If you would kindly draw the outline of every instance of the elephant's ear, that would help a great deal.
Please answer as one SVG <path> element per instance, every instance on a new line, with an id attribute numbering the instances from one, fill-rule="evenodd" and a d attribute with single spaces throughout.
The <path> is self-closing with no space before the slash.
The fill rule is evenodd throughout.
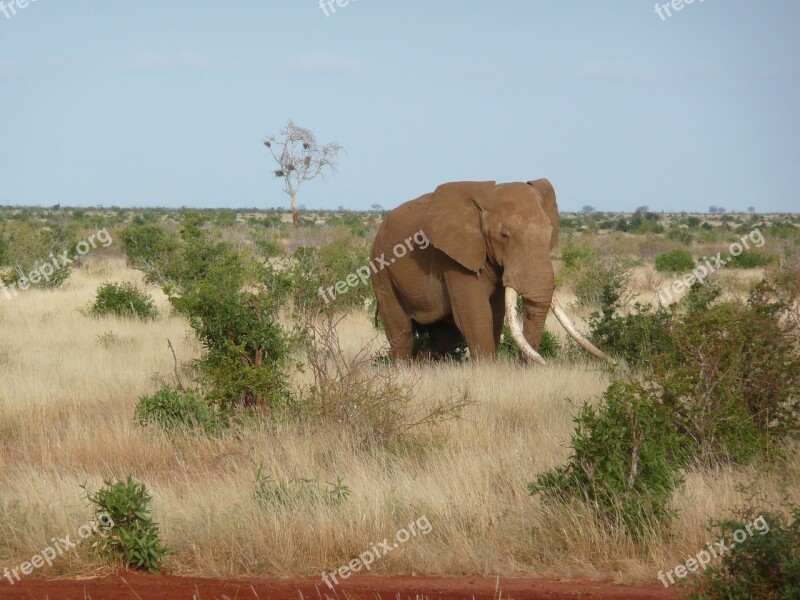
<path id="1" fill-rule="evenodd" d="M 430 198 L 428 209 L 422 224 L 422 228 L 432 245 L 469 270 L 477 272 L 483 267 L 486 259 L 486 245 L 481 226 L 481 211 L 486 207 L 494 192 L 495 184 L 494 180 L 484 182 L 456 182 L 443 184 L 437 187 Z"/>
<path id="2" fill-rule="evenodd" d="M 526 182 L 539 192 L 541 199 L 541 205 L 548 217 L 553 228 L 551 237 L 550 250 L 554 249 L 558 242 L 559 217 L 555 191 L 549 180 L 543 178 L 533 181 Z"/>

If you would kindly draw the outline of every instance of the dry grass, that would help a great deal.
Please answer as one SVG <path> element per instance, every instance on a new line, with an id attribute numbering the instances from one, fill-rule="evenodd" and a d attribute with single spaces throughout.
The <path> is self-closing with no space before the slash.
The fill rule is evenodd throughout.
<path id="1" fill-rule="evenodd" d="M 165 542 L 175 549 L 168 568 L 178 574 L 279 576 L 313 574 L 337 568 L 424 514 L 434 527 L 430 535 L 416 537 L 372 565 L 375 573 L 395 573 L 611 576 L 620 581 L 654 581 L 658 569 L 670 568 L 705 546 L 707 519 L 722 516 L 741 499 L 735 485 L 755 479 L 773 497 L 780 489 L 778 477 L 749 470 L 692 473 L 676 502 L 681 514 L 669 534 L 637 546 L 599 530 L 584 513 L 548 508 L 527 494 L 526 486 L 535 474 L 566 460 L 573 403 L 597 397 L 606 387 L 607 375 L 594 363 L 556 363 L 530 369 L 510 364 L 413 367 L 421 396 L 466 386 L 478 404 L 468 408 L 464 420 L 449 424 L 428 441 L 362 453 L 350 433 L 340 429 L 312 430 L 296 425 L 249 431 L 224 439 L 171 439 L 131 423 L 137 397 L 153 391 L 158 380 L 171 378 L 173 366 L 166 339 L 171 339 L 183 361 L 199 352 L 185 320 L 169 316 L 150 323 L 85 318 L 78 309 L 87 305 L 102 281 L 141 279 L 114 255 L 95 256 L 58 291 L 32 291 L 10 301 L 0 296 L 0 533 L 0 568 L 16 566 L 49 544 L 52 537 L 73 534 L 90 516 L 80 485 L 86 483 L 96 489 L 106 477 L 132 475 L 149 486 Z M 251 497 L 258 464 L 275 478 L 312 477 L 329 481 L 342 474 L 353 495 L 342 507 L 315 506 L 263 509 Z M 53 567 L 36 572 L 46 576 L 93 573 L 102 567 L 83 551 L 58 558 Z M 345 352 L 355 352 L 374 336 L 367 315 L 351 315 L 342 322 Z M 795 501 L 800 501 L 800 468 L 792 466 L 786 474 Z M 163 314 L 169 314 L 164 296 L 151 289 Z M 110 344 L 98 339 L 109 331 L 116 336 Z"/>

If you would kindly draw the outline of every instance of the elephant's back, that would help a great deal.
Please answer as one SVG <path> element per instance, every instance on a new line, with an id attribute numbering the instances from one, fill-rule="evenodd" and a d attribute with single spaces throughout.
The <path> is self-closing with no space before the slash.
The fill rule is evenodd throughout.
<path id="1" fill-rule="evenodd" d="M 379 227 L 373 246 L 372 256 L 375 257 L 386 252 L 409 237 L 422 230 L 422 223 L 432 194 L 428 193 L 418 198 L 406 202 L 393 209 Z"/>

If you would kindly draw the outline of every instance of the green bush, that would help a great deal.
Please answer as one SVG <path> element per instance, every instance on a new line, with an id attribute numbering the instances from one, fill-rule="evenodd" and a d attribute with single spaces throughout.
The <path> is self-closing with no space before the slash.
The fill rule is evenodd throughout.
<path id="1" fill-rule="evenodd" d="M 764 267 L 776 262 L 776 258 L 774 255 L 758 251 L 744 250 L 740 254 L 735 256 L 731 255 L 727 260 L 726 267 L 731 268 L 748 269 Z"/>
<path id="2" fill-rule="evenodd" d="M 89 311 L 94 316 L 105 316 L 109 315 L 126 318 L 155 319 L 158 315 L 153 298 L 132 283 L 128 282 L 121 283 L 107 282 L 98 287 L 95 299 Z"/>
<path id="3" fill-rule="evenodd" d="M 577 272 L 574 283 L 574 289 L 578 306 L 597 306 L 602 300 L 605 289 L 610 286 L 615 289 L 624 289 L 627 285 L 632 264 L 631 260 L 624 259 L 598 259 L 586 264 Z"/>
<path id="4" fill-rule="evenodd" d="M 33 288 L 47 289 L 60 287 L 68 278 L 74 266 L 81 263 L 81 257 L 76 254 L 76 246 L 78 235 L 75 227 L 58 224 L 43 228 L 39 223 L 21 221 L 8 228 L 9 236 L 4 252 L 4 263 L 13 268 L 2 277 L 2 283 Z M 69 261 L 65 263 L 59 259 L 66 249 Z M 28 276 L 35 271 L 39 272 L 32 281 Z"/>
<path id="5" fill-rule="evenodd" d="M 134 482 L 129 474 L 126 481 L 106 481 L 104 486 L 95 493 L 86 492 L 86 499 L 93 505 L 96 517 L 108 516 L 114 524 L 109 528 L 99 530 L 93 546 L 96 552 L 108 560 L 121 562 L 124 567 L 147 571 L 154 574 L 158 573 L 164 558 L 171 550 L 163 545 L 160 539 L 158 524 L 154 522 L 150 513 L 151 496 L 143 483 Z"/>
<path id="6" fill-rule="evenodd" d="M 341 506 L 346 502 L 351 493 L 350 489 L 344 482 L 344 477 L 338 476 L 335 483 L 322 483 L 315 479 L 282 479 L 276 480 L 263 473 L 263 465 L 259 465 L 256 475 L 256 487 L 253 495 L 255 500 L 262 508 L 287 507 L 295 507 L 305 505 Z"/>
<path id="7" fill-rule="evenodd" d="M 227 243 L 213 241 L 206 225 L 206 216 L 198 211 L 186 211 L 181 230 L 181 242 L 175 251 L 166 256 L 150 274 L 161 282 L 175 311 L 188 317 L 189 323 L 205 350 L 202 356 L 192 363 L 203 401 L 223 412 L 239 407 L 258 407 L 262 414 L 284 407 L 291 400 L 287 384 L 287 362 L 295 343 L 295 336 L 285 331 L 277 319 L 277 312 L 285 303 L 291 281 L 286 273 L 279 273 L 266 265 L 260 265 L 248 255 L 237 252 Z"/>
<path id="8" fill-rule="evenodd" d="M 504 323 L 502 332 L 501 339 L 497 352 L 497 356 L 510 358 L 516 361 L 519 357 L 519 348 L 513 338 L 507 325 Z M 542 339 L 540 344 L 539 353 L 544 359 L 551 359 L 556 357 L 560 351 L 560 344 L 558 338 L 548 330 L 546 328 L 543 332 Z"/>
<path id="9" fill-rule="evenodd" d="M 709 567 L 701 577 L 689 596 L 695 600 L 721 600 L 745 598 L 755 600 L 800 599 L 800 506 L 794 505 L 791 511 L 791 519 L 779 512 L 762 512 L 759 516 L 726 520 L 716 523 L 715 538 L 728 541 L 729 551 L 721 556 L 720 564 Z M 737 531 L 747 533 L 748 527 L 753 535 L 746 535 L 742 542 L 732 542 Z"/>
<path id="10" fill-rule="evenodd" d="M 574 270 L 588 263 L 594 263 L 597 258 L 597 254 L 592 249 L 585 247 L 580 247 L 573 245 L 571 241 L 566 244 L 561 253 L 561 258 L 564 268 L 570 270 Z"/>
<path id="11" fill-rule="evenodd" d="M 720 299 L 720 291 L 710 284 L 695 284 L 681 305 L 666 309 L 635 305 L 632 312 L 623 313 L 617 290 L 607 287 L 600 313 L 594 313 L 590 320 L 591 338 L 601 349 L 624 358 L 631 364 L 647 368 L 648 376 L 681 440 L 676 449 L 683 460 L 707 463 L 747 463 L 759 455 L 779 455 L 781 442 L 800 433 L 800 342 L 797 317 L 792 308 L 797 287 L 783 283 L 778 287 L 766 281 L 756 287 L 746 302 Z"/>
<path id="12" fill-rule="evenodd" d="M 177 239 L 157 225 L 133 223 L 120 232 L 121 244 L 129 265 L 151 274 L 161 265 L 166 262 L 177 247 Z"/>
<path id="13" fill-rule="evenodd" d="M 367 267 L 369 260 L 368 246 L 365 240 L 353 237 L 335 241 L 318 248 L 308 247 L 299 247 L 292 256 L 293 262 L 287 273 L 292 283 L 292 297 L 294 306 L 297 311 L 318 310 L 329 305 L 338 313 L 354 308 L 364 308 L 365 304 L 371 300 L 373 292 L 369 279 L 365 285 L 358 279 L 353 280 L 358 269 Z M 320 288 L 326 290 L 340 282 L 345 282 L 349 275 L 356 285 L 346 285 L 344 292 L 338 292 L 334 289 L 335 298 L 330 298 L 330 291 L 325 292 L 328 303 L 320 294 Z"/>
<path id="14" fill-rule="evenodd" d="M 271 240 L 259 239 L 255 241 L 256 247 L 260 250 L 261 254 L 266 258 L 281 256 L 283 252 L 280 246 L 275 242 Z"/>
<path id="15" fill-rule="evenodd" d="M 668 239 L 680 242 L 688 246 L 693 242 L 694 236 L 690 230 L 681 228 L 677 226 L 672 226 L 669 230 L 667 234 Z"/>
<path id="16" fill-rule="evenodd" d="M 4 237 L 1 230 L 0 232 L 0 266 L 8 264 L 9 258 L 9 245 L 7 241 Z"/>
<path id="17" fill-rule="evenodd" d="M 640 366 L 649 364 L 654 356 L 670 351 L 670 342 L 666 327 L 669 314 L 665 309 L 655 308 L 635 302 L 630 312 L 623 311 L 629 299 L 621 285 L 614 278 L 603 283 L 600 295 L 600 311 L 593 312 L 589 318 L 590 336 L 591 341 L 600 348 L 622 359 L 630 365 Z"/>
<path id="18" fill-rule="evenodd" d="M 193 390 L 184 391 L 173 386 L 164 385 L 153 394 L 141 396 L 135 408 L 134 419 L 136 423 L 142 426 L 156 426 L 167 432 L 202 430 L 206 434 L 217 434 L 227 428 L 228 420 L 224 415 L 216 412 Z"/>
<path id="19" fill-rule="evenodd" d="M 690 272 L 696 266 L 691 254 L 688 250 L 682 249 L 674 249 L 658 255 L 655 261 L 655 267 L 658 272 L 663 272 L 673 274 L 681 274 Z"/>
<path id="20" fill-rule="evenodd" d="M 634 534 L 641 534 L 668 521 L 672 514 L 668 507 L 673 489 L 682 482 L 677 463 L 672 457 L 671 448 L 675 441 L 675 435 L 665 415 L 647 389 L 636 383 L 617 382 L 609 386 L 596 407 L 584 402 L 575 420 L 576 427 L 570 442 L 572 453 L 567 464 L 541 474 L 529 486 L 530 495 L 539 494 L 548 502 L 580 501 L 592 508 L 597 516 L 611 527 L 623 525 Z"/>

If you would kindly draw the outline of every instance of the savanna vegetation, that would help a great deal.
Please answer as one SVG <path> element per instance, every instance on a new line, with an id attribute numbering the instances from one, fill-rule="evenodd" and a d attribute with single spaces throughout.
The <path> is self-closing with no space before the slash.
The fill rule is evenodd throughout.
<path id="1" fill-rule="evenodd" d="M 619 581 L 656 581 L 656 573 L 682 562 L 745 518 L 766 515 L 774 532 L 742 545 L 692 581 L 691 593 L 704 598 L 733 597 L 744 579 L 752 590 L 795 590 L 800 502 L 800 314 L 800 219 L 794 215 L 564 213 L 556 250 L 557 296 L 592 342 L 620 361 L 615 369 L 591 361 L 550 321 L 541 349 L 547 366 L 521 364 L 514 342 L 505 334 L 497 363 L 472 364 L 461 349 L 444 361 L 397 367 L 388 363 L 385 340 L 375 323 L 371 287 L 354 285 L 328 303 L 318 292 L 366 265 L 370 242 L 384 212 L 298 211 L 300 229 L 293 229 L 291 216 L 276 210 L 145 210 L 0 207 L 0 275 L 8 285 L 102 229 L 114 239 L 39 285 L 0 296 L 0 564 L 14 565 L 100 511 L 111 512 L 117 527 L 55 563 L 43 575 L 94 573 L 111 565 L 207 576 L 315 574 L 345 563 L 373 539 L 425 514 L 434 530 L 373 566 L 374 571 L 598 577 L 612 575 Z M 667 296 L 659 293 L 720 255 L 726 262 Z M 730 253 L 745 236 L 750 248 Z"/>

